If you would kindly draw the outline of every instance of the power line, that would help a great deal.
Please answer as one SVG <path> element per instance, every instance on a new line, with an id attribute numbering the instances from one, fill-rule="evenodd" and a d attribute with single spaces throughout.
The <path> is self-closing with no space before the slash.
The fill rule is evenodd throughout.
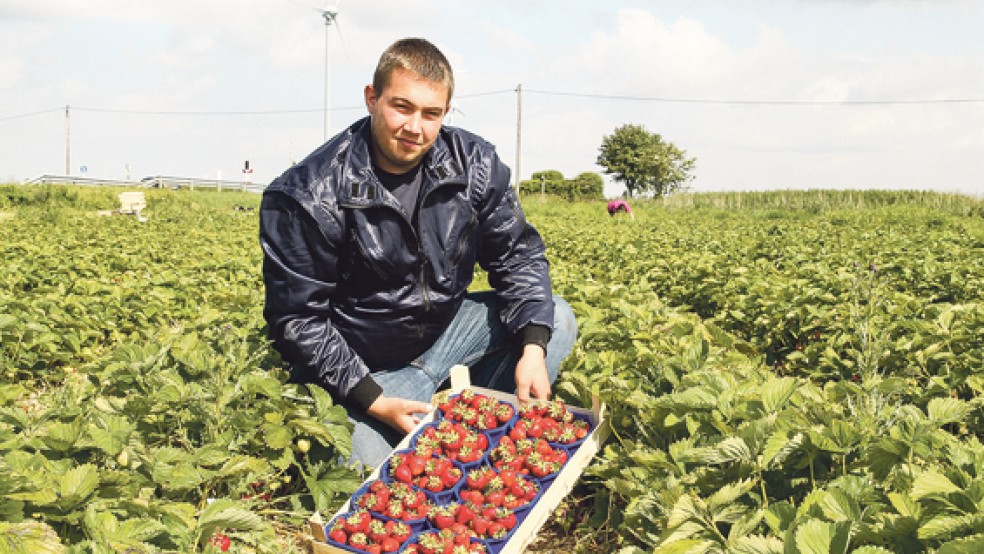
<path id="1" fill-rule="evenodd" d="M 503 94 L 511 94 L 517 91 L 515 89 L 502 89 L 504 90 L 491 91 L 478 93 L 466 94 L 461 94 L 456 97 L 458 98 L 471 98 Z"/>
<path id="2" fill-rule="evenodd" d="M 101 108 L 97 108 L 71 105 L 71 110 L 76 111 L 103 113 L 137 115 L 165 115 L 188 116 L 231 116 L 254 115 L 279 115 L 305 113 L 322 113 L 324 108 L 281 110 L 252 110 L 230 111 L 197 111 L 167 110 L 136 110 Z M 0 117 L 1 121 L 40 115 L 63 110 L 64 106 L 56 108 L 11 116 Z M 344 107 L 334 108 L 333 111 L 363 109 L 362 105 L 357 107 Z"/>
<path id="3" fill-rule="evenodd" d="M 175 110 L 171 111 L 155 110 L 134 110 L 114 109 L 82 107 L 72 106 L 72 108 L 81 111 L 123 114 L 150 115 L 171 115 L 194 116 L 216 116 L 239 115 L 279 115 L 301 113 L 321 113 L 325 108 L 301 109 L 261 110 L 219 111 L 187 111 Z M 359 109 L 359 107 L 338 107 L 330 110 L 335 111 L 354 109 Z"/>
<path id="4" fill-rule="evenodd" d="M 529 89 L 523 88 L 524 92 L 536 94 L 600 99 L 641 101 L 667 103 L 683 103 L 729 105 L 767 105 L 790 106 L 811 106 L 862 105 L 914 105 L 937 104 L 970 103 L 984 103 L 984 98 L 978 99 L 933 99 L 911 100 L 845 100 L 841 101 L 755 100 L 697 99 L 615 95 L 593 94 L 543 90 Z"/>
<path id="5" fill-rule="evenodd" d="M 984 98 L 917 99 L 901 100 L 850 100 L 834 101 L 812 100 L 755 100 L 711 99 L 616 95 L 530 89 L 524 87 L 522 90 L 527 93 L 551 96 L 560 96 L 593 99 L 664 103 L 681 103 L 717 105 L 805 106 L 930 105 L 984 103 Z M 209 111 L 185 110 L 138 110 L 86 107 L 72 105 L 73 110 L 102 113 L 142 115 L 203 116 L 253 116 L 316 113 L 323 112 L 325 108 L 300 109 Z M 64 107 L 60 107 L 26 113 L 0 117 L 0 121 L 4 121 L 41 115 L 61 111 Z M 459 99 L 517 93 L 516 89 L 505 89 L 478 93 L 457 95 Z M 347 106 L 328 109 L 330 111 L 360 110 L 365 106 Z"/>
<path id="6" fill-rule="evenodd" d="M 15 119 L 28 117 L 50 113 L 54 112 L 58 112 L 64 109 L 64 106 L 60 106 L 60 107 L 28 113 L 15 115 L 10 116 L 0 117 L 0 121 L 12 120 Z"/>

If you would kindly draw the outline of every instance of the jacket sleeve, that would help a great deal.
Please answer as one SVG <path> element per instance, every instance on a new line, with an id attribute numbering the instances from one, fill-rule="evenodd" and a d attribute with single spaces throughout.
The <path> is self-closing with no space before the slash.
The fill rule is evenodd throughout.
<path id="1" fill-rule="evenodd" d="M 553 328 L 554 310 L 548 260 L 546 256 L 544 243 L 539 233 L 527 220 L 514 190 L 510 185 L 510 171 L 493 152 L 482 170 L 471 176 L 481 184 L 477 189 L 480 204 L 478 208 L 480 232 L 479 265 L 488 272 L 489 282 L 506 305 L 500 318 L 512 334 L 516 335 L 529 325 L 546 328 L 548 337 Z"/>
<path id="2" fill-rule="evenodd" d="M 382 392 L 363 360 L 352 350 L 331 322 L 331 299 L 337 285 L 338 246 L 341 242 L 343 226 L 338 225 L 338 234 L 319 228 L 312 217 L 297 202 L 283 194 L 268 191 L 262 200 L 260 210 L 260 241 L 263 252 L 263 276 L 265 288 L 264 316 L 273 346 L 304 380 L 317 382 L 337 400 L 363 413 Z"/>

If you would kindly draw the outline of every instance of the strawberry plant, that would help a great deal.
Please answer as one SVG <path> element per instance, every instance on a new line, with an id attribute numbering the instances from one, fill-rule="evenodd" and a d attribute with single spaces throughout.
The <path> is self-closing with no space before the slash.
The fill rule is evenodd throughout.
<path id="1" fill-rule="evenodd" d="M 261 552 L 284 552 L 286 540 L 277 536 L 278 520 L 302 522 L 314 507 L 327 507 L 357 486 L 360 476 L 339 466 L 334 458 L 350 450 L 346 417 L 321 390 L 289 386 L 263 338 L 255 254 L 255 221 L 236 212 L 207 210 L 193 199 L 161 191 L 148 193 L 163 226 L 134 225 L 130 218 L 96 218 L 65 209 L 55 221 L 29 206 L 5 223 L 0 249 L 11 261 L 0 272 L 0 437 L 2 521 L 1 541 L 35 552 L 70 544 L 80 549 L 191 552 L 221 549 L 226 540 L 211 538 L 217 534 Z M 40 226 L 46 227 L 46 241 L 33 240 Z M 285 514 L 279 517 L 261 516 L 260 512 Z M 187 230 L 172 234 L 175 225 Z"/>
<path id="2" fill-rule="evenodd" d="M 635 221 L 613 224 L 596 203 L 524 202 L 524 210 L 548 243 L 554 291 L 570 302 L 578 317 L 578 339 L 554 386 L 555 397 L 585 407 L 595 394 L 608 405 L 613 437 L 585 472 L 565 511 L 555 514 L 558 536 L 576 537 L 581 551 L 740 551 L 975 552 L 981 550 L 980 499 L 984 413 L 984 303 L 982 202 L 954 196 L 879 191 L 804 191 L 774 194 L 682 195 L 637 202 Z M 313 511 L 332 512 L 365 478 L 340 462 L 352 450 L 347 418 L 322 389 L 287 384 L 285 367 L 265 342 L 256 215 L 234 207 L 258 205 L 251 194 L 147 190 L 149 221 L 95 216 L 95 210 L 115 207 L 115 189 L 8 186 L 0 194 L 11 215 L 0 223 L 0 523 L 0 542 L 25 551 L 94 551 L 199 552 L 220 550 L 226 535 L 231 551 L 299 552 L 293 543 Z M 444 449 L 436 436 L 417 448 Z M 488 284 L 480 270 L 474 287 Z"/>

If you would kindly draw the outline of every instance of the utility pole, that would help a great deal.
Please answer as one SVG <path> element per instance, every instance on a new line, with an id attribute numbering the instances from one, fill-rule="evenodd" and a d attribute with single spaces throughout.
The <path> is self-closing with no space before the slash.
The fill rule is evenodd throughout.
<path id="1" fill-rule="evenodd" d="M 334 16 L 328 15 L 331 13 L 326 10 L 322 14 L 325 21 L 325 61 L 324 80 L 323 103 L 323 139 L 326 143 L 328 137 L 329 119 L 328 112 L 329 98 L 329 27 Z"/>
<path id="2" fill-rule="evenodd" d="M 519 195 L 521 172 L 521 140 L 522 118 L 522 85 L 518 84 L 516 89 L 517 95 L 517 122 L 516 129 L 517 135 L 516 140 L 515 187 L 517 196 Z"/>
<path id="3" fill-rule="evenodd" d="M 337 21 L 338 11 L 326 10 L 320 10 L 325 24 L 325 61 L 324 84 L 323 110 L 324 126 L 324 141 L 327 141 L 329 130 L 329 68 L 330 64 L 329 53 L 329 28 L 333 22 L 338 30 L 338 25 Z"/>
<path id="4" fill-rule="evenodd" d="M 65 107 L 65 176 L 71 176 L 70 153 L 70 108 L 68 104 Z"/>

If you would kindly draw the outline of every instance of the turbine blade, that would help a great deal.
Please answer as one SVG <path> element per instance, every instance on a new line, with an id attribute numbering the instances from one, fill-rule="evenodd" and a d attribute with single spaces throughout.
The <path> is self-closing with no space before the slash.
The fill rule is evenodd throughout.
<path id="1" fill-rule="evenodd" d="M 337 16 L 333 20 L 337 34 L 338 32 L 339 39 L 341 43 L 343 51 L 348 61 L 351 62 L 345 41 L 342 33 L 340 28 Z"/>

